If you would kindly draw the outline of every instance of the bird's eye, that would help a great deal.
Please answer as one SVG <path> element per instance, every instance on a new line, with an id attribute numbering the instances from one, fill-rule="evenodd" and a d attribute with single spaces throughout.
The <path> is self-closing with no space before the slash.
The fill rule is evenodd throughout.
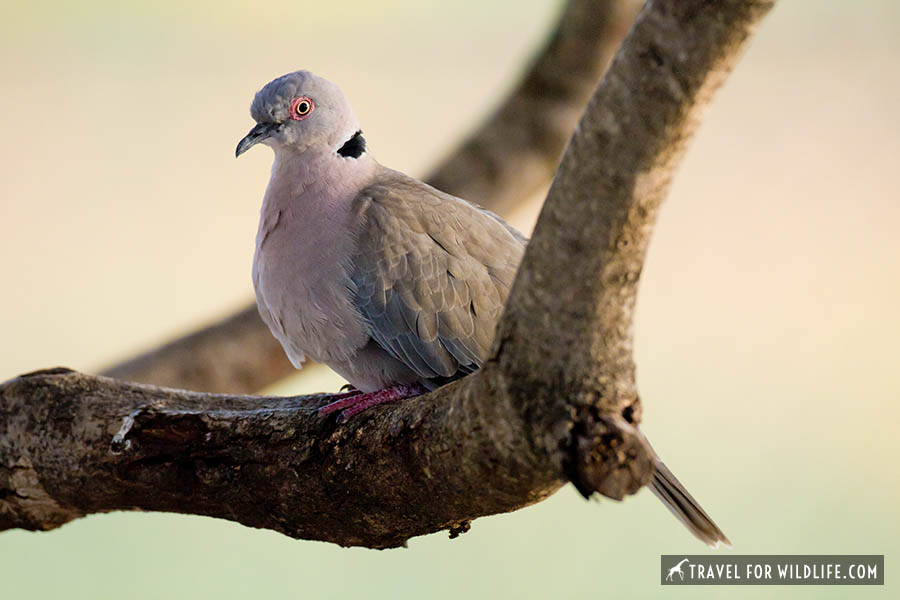
<path id="1" fill-rule="evenodd" d="M 302 120 L 308 117 L 314 108 L 314 103 L 310 98 L 303 96 L 294 99 L 292 103 L 290 117 L 295 120 Z"/>

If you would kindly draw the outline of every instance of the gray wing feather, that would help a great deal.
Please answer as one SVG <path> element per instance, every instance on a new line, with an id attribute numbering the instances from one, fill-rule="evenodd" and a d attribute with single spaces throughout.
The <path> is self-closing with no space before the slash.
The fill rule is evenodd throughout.
<path id="1" fill-rule="evenodd" d="M 396 172 L 386 170 L 357 196 L 355 208 L 359 218 L 358 242 L 351 269 L 357 308 L 371 329 L 370 335 L 377 343 L 410 368 L 426 382 L 458 377 L 479 368 L 485 358 L 527 240 L 496 215 Z"/>

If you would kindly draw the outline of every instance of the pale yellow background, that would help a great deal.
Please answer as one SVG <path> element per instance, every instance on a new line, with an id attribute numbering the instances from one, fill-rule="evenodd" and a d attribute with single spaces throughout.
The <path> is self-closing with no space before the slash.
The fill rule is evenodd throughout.
<path id="1" fill-rule="evenodd" d="M 444 533 L 412 540 L 409 549 L 378 552 L 292 540 L 274 533 L 200 517 L 127 513 L 88 517 L 49 533 L 0 533 L 0 598 L 383 598 L 892 597 L 900 546 L 900 407 L 900 178 L 900 5 L 896 1 L 782 0 L 711 107 L 662 212 L 643 276 L 637 319 L 637 358 L 647 433 L 665 459 L 734 540 L 734 553 L 885 553 L 888 585 L 883 588 L 659 588 L 659 554 L 704 551 L 647 491 L 624 503 L 584 501 L 568 488 L 540 505 L 508 515 L 477 520 L 468 534 L 451 542 Z M 270 78 L 306 67 L 337 81 L 351 98 L 376 156 L 393 167 L 421 175 L 486 112 L 514 78 L 560 6 L 552 0 L 321 2 L 1 2 L 0 34 L 0 379 L 53 364 L 91 370 L 234 309 L 251 297 L 250 266 L 258 209 L 272 154 L 261 147 L 235 162 L 233 148 L 252 124 L 247 111 L 253 93 Z M 338 382 L 323 372 L 278 392 L 336 389 Z M 517 223 L 527 230 L 538 208 L 520 214 Z"/>

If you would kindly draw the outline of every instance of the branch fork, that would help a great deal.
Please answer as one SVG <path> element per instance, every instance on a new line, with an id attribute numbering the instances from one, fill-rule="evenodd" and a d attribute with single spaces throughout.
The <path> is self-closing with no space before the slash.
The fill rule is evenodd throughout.
<path id="1" fill-rule="evenodd" d="M 215 516 L 301 538 L 375 548 L 402 546 L 411 537 L 445 529 L 458 536 L 476 517 L 514 510 L 544 499 L 571 480 L 585 497 L 597 492 L 620 500 L 654 478 L 653 451 L 638 429 L 642 409 L 635 385 L 631 330 L 637 283 L 658 208 L 704 107 L 757 24 L 774 3 L 770 0 L 650 0 L 594 93 L 561 162 L 500 323 L 491 356 L 480 371 L 426 395 L 379 406 L 343 422 L 318 410 L 330 397 L 324 394 L 286 398 L 190 392 L 55 369 L 28 374 L 0 384 L 0 528 L 51 529 L 86 514 L 116 510 L 153 510 Z M 590 4 L 609 8 L 611 2 L 572 0 L 568 9 L 579 15 Z M 242 366 L 238 391 L 263 381 Z M 239 329 L 260 338 L 253 318 L 238 314 Z M 225 326 L 211 337 L 223 345 L 233 342 Z M 174 344 L 171 356 L 184 356 L 196 347 Z M 215 356 L 201 353 L 208 372 L 215 372 Z M 266 358 L 272 354 L 267 342 L 257 347 Z M 229 375 L 207 380 L 236 381 Z"/>

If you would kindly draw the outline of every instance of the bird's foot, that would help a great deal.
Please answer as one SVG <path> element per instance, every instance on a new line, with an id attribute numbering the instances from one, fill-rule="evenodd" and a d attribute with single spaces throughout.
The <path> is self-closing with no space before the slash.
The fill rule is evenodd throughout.
<path id="1" fill-rule="evenodd" d="M 326 415 L 341 410 L 340 420 L 346 420 L 361 412 L 378 405 L 417 396 L 428 391 L 424 386 L 417 384 L 411 385 L 398 385 L 373 392 L 363 393 L 356 389 L 348 392 L 332 395 L 333 401 L 319 409 L 320 414 Z"/>

